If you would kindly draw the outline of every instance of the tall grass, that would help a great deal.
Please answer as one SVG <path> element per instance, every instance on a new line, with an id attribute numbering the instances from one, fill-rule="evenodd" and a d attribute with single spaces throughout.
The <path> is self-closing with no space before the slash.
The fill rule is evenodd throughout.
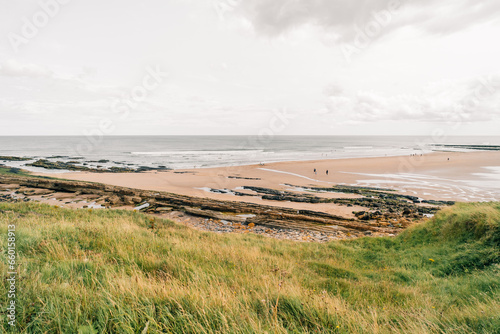
<path id="1" fill-rule="evenodd" d="M 221 235 L 193 230 L 167 220 L 155 219 L 140 213 L 110 210 L 69 210 L 38 204 L 0 204 L 0 234 L 2 249 L 6 248 L 7 224 L 15 223 L 19 269 L 16 332 L 27 333 L 500 333 L 500 204 L 459 204 L 441 212 L 431 220 L 411 228 L 395 238 L 368 238 L 323 244 L 280 241 L 250 234 Z M 5 333 L 10 330 L 3 307 L 1 327 Z M 7 293 L 0 293 L 1 306 L 7 303 Z M 6 263 L 2 261 L 2 274 L 7 272 Z M 7 283 L 4 278 L 1 291 L 6 291 Z"/>

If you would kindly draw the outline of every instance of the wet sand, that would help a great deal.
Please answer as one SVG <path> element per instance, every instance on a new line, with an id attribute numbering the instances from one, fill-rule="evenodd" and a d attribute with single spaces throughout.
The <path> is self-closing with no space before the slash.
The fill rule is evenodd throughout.
<path id="1" fill-rule="evenodd" d="M 323 204 L 280 202 L 263 200 L 258 197 L 236 196 L 231 193 L 222 194 L 211 192 L 210 189 L 224 189 L 252 193 L 252 190 L 241 190 L 242 186 L 251 186 L 298 192 L 304 191 L 299 187 L 326 187 L 338 184 L 376 187 L 393 189 L 402 194 L 417 196 L 424 199 L 464 201 L 485 201 L 500 200 L 500 151 L 484 152 L 463 153 L 453 152 L 440 152 L 415 156 L 386 157 L 286 162 L 231 167 L 134 173 L 85 173 L 37 174 L 66 179 L 89 181 L 141 189 L 164 191 L 179 194 L 225 200 L 242 201 L 301 209 L 309 209 L 348 215 L 357 208 L 336 206 Z M 352 194 L 324 193 L 315 193 L 317 197 L 356 197 Z"/>

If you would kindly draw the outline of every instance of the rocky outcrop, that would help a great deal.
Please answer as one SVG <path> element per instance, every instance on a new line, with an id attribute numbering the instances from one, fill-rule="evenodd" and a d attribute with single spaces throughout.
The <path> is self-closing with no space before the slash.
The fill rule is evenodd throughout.
<path id="1" fill-rule="evenodd" d="M 496 151 L 500 151 L 500 145 L 462 145 L 442 144 L 437 144 L 434 146 L 444 148 L 465 149 L 470 150 L 477 150 Z"/>
<path id="2" fill-rule="evenodd" d="M 173 209 L 183 211 L 193 215 L 231 221 L 238 221 L 244 224 L 252 224 L 290 229 L 309 230 L 327 233 L 342 229 L 349 230 L 354 235 L 368 231 L 389 234 L 397 233 L 401 228 L 387 224 L 374 224 L 374 222 L 351 218 L 347 218 L 322 212 L 307 210 L 300 210 L 242 202 L 224 201 L 198 197 L 193 197 L 165 192 L 149 191 L 81 181 L 74 181 L 46 178 L 0 175 L 0 184 L 17 184 L 25 188 L 34 188 L 79 194 L 89 194 L 96 195 L 100 201 L 105 201 L 108 207 L 114 207 L 126 205 L 144 203 L 150 204 L 144 211 L 155 213 Z"/>
<path id="3" fill-rule="evenodd" d="M 79 163 L 76 161 L 70 161 L 66 162 L 62 161 L 52 161 L 45 159 L 40 159 L 36 161 L 26 165 L 40 168 L 58 170 L 80 171 L 91 172 L 116 172 L 113 170 L 108 170 L 104 169 L 94 168 L 87 167 L 83 165 L 76 165 Z M 134 170 L 129 170 L 125 168 L 119 168 L 123 172 L 130 172 Z M 118 172 L 118 170 L 115 171 Z M 119 167 L 114 167 L 117 168 Z"/>
<path id="4" fill-rule="evenodd" d="M 25 161 L 33 159 L 28 157 L 23 157 L 7 156 L 0 156 L 0 160 L 7 161 Z"/>
<path id="5" fill-rule="evenodd" d="M 144 172 L 158 170 L 165 170 L 169 169 L 165 167 L 153 168 L 154 167 L 141 166 L 135 169 L 134 168 L 122 167 L 113 166 L 108 168 L 97 168 L 87 167 L 87 162 L 80 165 L 78 161 L 70 161 L 66 162 L 62 161 L 50 161 L 46 159 L 40 159 L 36 161 L 26 165 L 29 166 L 37 167 L 46 169 L 61 170 L 78 171 L 100 173 L 121 173 Z M 103 163 L 108 162 L 108 160 L 100 160 L 96 162 Z"/>
<path id="6" fill-rule="evenodd" d="M 360 206 L 384 212 L 381 218 L 386 219 L 394 218 L 399 215 L 410 216 L 420 216 L 424 214 L 431 214 L 436 212 L 440 206 L 453 205 L 453 201 L 443 201 L 421 200 L 417 197 L 413 196 L 397 194 L 388 189 L 347 186 L 338 186 L 325 188 L 319 187 L 304 188 L 313 192 L 325 192 L 348 193 L 358 194 L 366 197 L 354 198 L 324 198 L 308 193 L 297 193 L 266 188 L 250 186 L 245 186 L 242 188 L 254 191 L 257 194 L 250 194 L 239 192 L 234 193 L 238 196 L 256 196 L 260 195 L 263 199 L 277 201 L 286 201 L 308 203 L 331 203 L 349 206 Z M 421 206 L 420 203 L 427 203 L 435 206 Z M 292 185 L 287 186 L 297 187 Z"/>

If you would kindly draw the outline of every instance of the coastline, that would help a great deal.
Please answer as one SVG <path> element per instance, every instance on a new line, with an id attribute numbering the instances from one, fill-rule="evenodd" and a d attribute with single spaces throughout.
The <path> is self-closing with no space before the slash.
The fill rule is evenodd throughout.
<path id="1" fill-rule="evenodd" d="M 0 180 L 4 200 L 35 201 L 68 208 L 106 208 L 142 211 L 177 221 L 198 229 L 220 233 L 259 233 L 269 236 L 300 241 L 324 241 L 364 236 L 393 236 L 412 224 L 419 223 L 439 210 L 453 204 L 465 195 L 467 200 L 474 201 L 480 197 L 480 201 L 497 200 L 499 188 L 472 187 L 463 181 L 474 176 L 477 181 L 485 176 L 477 172 L 489 167 L 500 167 L 500 152 L 446 153 L 441 152 L 418 156 L 408 156 L 283 162 L 270 164 L 219 168 L 118 173 L 43 173 L 18 175 L 7 172 Z M 488 179 L 488 185 L 494 187 L 492 181 Z M 488 175 L 496 177 L 495 170 Z"/>
<path id="2" fill-rule="evenodd" d="M 283 191 L 302 192 L 301 187 L 327 187 L 333 185 L 345 185 L 375 187 L 392 189 L 401 194 L 406 194 L 429 200 L 484 201 L 500 200 L 500 187 L 495 185 L 500 183 L 500 172 L 485 167 L 500 168 L 500 152 L 487 152 L 435 152 L 423 155 L 317 160 L 280 162 L 261 165 L 252 165 L 160 171 L 153 171 L 141 173 L 90 173 L 86 172 L 68 173 L 34 173 L 34 175 L 55 177 L 73 180 L 88 181 L 147 190 L 166 191 L 184 195 L 223 200 L 247 201 L 261 203 L 259 199 L 234 196 L 234 191 L 242 191 L 244 186 L 262 187 Z M 333 196 L 328 194 L 315 194 L 321 197 Z M 224 189 L 231 193 L 222 193 Z M 296 204 L 288 206 L 296 208 Z M 317 169 L 317 175 L 312 171 Z"/>

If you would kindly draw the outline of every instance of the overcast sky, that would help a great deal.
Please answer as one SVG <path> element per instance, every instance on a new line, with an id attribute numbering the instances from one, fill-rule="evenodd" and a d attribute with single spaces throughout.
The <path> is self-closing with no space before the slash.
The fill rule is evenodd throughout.
<path id="1" fill-rule="evenodd" d="M 437 132 L 449 135 L 499 135 L 500 123 L 500 0 L 198 0 L 100 0 L 51 0 L 29 1 L 0 0 L 0 135 L 83 135 L 100 131 L 106 135 L 257 134 L 268 128 L 275 134 L 334 135 L 392 134 L 429 135 Z"/>

